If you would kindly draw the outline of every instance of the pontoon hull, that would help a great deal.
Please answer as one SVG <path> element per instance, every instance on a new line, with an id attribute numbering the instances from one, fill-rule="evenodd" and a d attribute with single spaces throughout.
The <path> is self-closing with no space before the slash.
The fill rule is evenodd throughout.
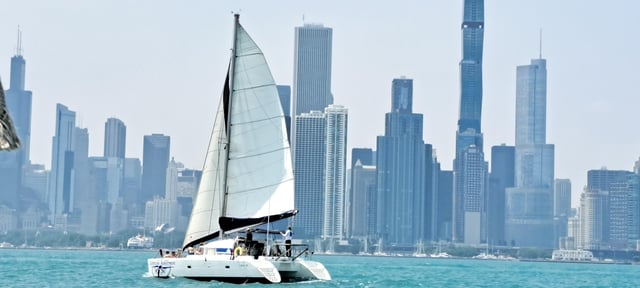
<path id="1" fill-rule="evenodd" d="M 215 256 L 191 255 L 183 258 L 156 258 L 148 260 L 148 271 L 151 276 L 160 278 L 179 277 L 204 281 L 209 281 L 213 280 L 217 281 L 235 283 L 249 283 L 253 282 L 268 283 L 277 283 L 281 282 L 281 277 L 274 265 L 270 262 L 263 259 L 256 259 L 250 256 L 241 256 L 231 260 L 229 256 Z"/>

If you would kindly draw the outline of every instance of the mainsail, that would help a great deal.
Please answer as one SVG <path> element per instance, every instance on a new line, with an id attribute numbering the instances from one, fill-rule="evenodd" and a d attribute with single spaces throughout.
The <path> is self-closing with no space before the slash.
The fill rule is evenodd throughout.
<path id="1" fill-rule="evenodd" d="M 292 162 L 289 143 L 287 139 L 285 122 L 276 87 L 275 82 L 262 52 L 240 24 L 236 14 L 233 51 L 206 156 L 202 176 L 182 248 L 221 236 L 220 233 L 233 232 L 245 228 L 293 216 L 297 212 L 294 208 L 294 188 Z"/>
<path id="2" fill-rule="evenodd" d="M 20 148 L 20 142 L 14 127 L 11 120 L 7 109 L 5 100 L 4 91 L 0 80 L 0 150 L 14 150 Z"/>

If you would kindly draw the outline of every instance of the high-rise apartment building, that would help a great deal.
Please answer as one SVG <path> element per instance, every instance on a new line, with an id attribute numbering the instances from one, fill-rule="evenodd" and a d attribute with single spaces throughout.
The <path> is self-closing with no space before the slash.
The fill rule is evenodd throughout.
<path id="1" fill-rule="evenodd" d="M 16 55 L 11 58 L 11 64 L 9 89 L 5 91 L 5 99 L 7 108 L 21 143 L 20 148 L 14 151 L 0 151 L 0 184 L 0 205 L 5 205 L 14 209 L 19 209 L 19 198 L 22 182 L 23 170 L 29 163 L 31 127 L 32 99 L 32 92 L 25 89 L 25 72 L 26 64 L 25 60 L 21 54 L 21 35 L 18 31 L 18 43 Z"/>
<path id="2" fill-rule="evenodd" d="M 516 245 L 530 247 L 553 248 L 557 242 L 554 238 L 553 214 L 554 198 L 554 145 L 546 143 L 546 112 L 547 82 L 546 59 L 532 59 L 530 65 L 518 66 L 516 76 L 516 104 L 515 187 L 506 190 L 506 235 L 507 241 L 515 241 Z"/>
<path id="3" fill-rule="evenodd" d="M 346 191 L 346 167 L 347 145 L 347 130 L 348 110 L 344 106 L 338 105 L 330 105 L 324 109 L 326 122 L 326 137 L 324 177 L 324 207 L 323 238 L 327 238 L 335 240 L 342 240 L 345 235 L 346 201 L 345 197 Z"/>
<path id="4" fill-rule="evenodd" d="M 453 241 L 469 243 L 475 243 L 475 240 L 470 242 L 464 234 L 465 228 L 465 213 L 468 209 L 461 206 L 467 201 L 462 198 L 476 197 L 470 195 L 477 195 L 484 196 L 485 191 L 464 190 L 467 189 L 485 187 L 485 185 L 476 185 L 468 182 L 478 182 L 480 178 L 485 179 L 487 175 L 476 175 L 477 171 L 465 171 L 463 165 L 463 159 L 468 148 L 472 146 L 474 155 L 484 157 L 483 148 L 483 137 L 481 129 L 482 93 L 483 89 L 482 74 L 483 41 L 484 29 L 484 0 L 465 0 L 463 9 L 462 36 L 463 41 L 462 58 L 460 65 L 460 111 L 456 136 L 456 152 L 453 167 L 454 175 L 453 227 Z M 478 167 L 484 163 L 484 159 L 479 159 L 479 163 L 471 165 L 468 160 L 466 165 L 470 167 Z"/>
<path id="5" fill-rule="evenodd" d="M 294 134 L 296 144 L 294 153 L 296 166 L 294 170 L 295 182 L 295 207 L 300 211 L 296 217 L 296 232 L 302 238 L 317 238 L 322 236 L 325 201 L 324 195 L 325 189 L 325 180 L 324 173 L 325 169 L 326 139 L 326 115 L 319 111 L 312 111 L 309 113 L 305 113 L 295 116 L 297 130 Z"/>
<path id="6" fill-rule="evenodd" d="M 392 103 L 391 112 L 385 114 L 385 135 L 377 137 L 376 159 L 377 165 L 376 234 L 387 244 L 414 245 L 417 241 L 427 239 L 428 235 L 427 220 L 427 211 L 429 203 L 427 185 L 425 179 L 425 162 L 432 160 L 425 155 L 426 146 L 422 139 L 423 133 L 423 116 L 412 112 L 413 80 L 404 78 L 394 79 L 392 83 Z"/>
<path id="7" fill-rule="evenodd" d="M 170 151 L 170 137 L 162 134 L 144 135 L 143 158 L 142 189 L 141 197 L 138 199 L 144 203 L 157 197 L 164 198 L 165 196 L 166 173 L 169 161 Z"/>

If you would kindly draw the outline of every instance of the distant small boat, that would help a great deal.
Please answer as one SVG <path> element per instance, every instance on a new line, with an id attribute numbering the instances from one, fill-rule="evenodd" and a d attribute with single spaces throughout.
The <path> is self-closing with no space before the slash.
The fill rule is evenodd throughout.
<path id="1" fill-rule="evenodd" d="M 0 244 L 0 248 L 14 248 L 14 245 L 10 243 L 6 242 L 1 242 Z"/>
<path id="2" fill-rule="evenodd" d="M 416 245 L 416 250 L 413 254 L 414 257 L 422 258 L 424 257 L 428 257 L 428 256 L 424 251 L 424 244 L 422 240 L 420 240 Z"/>
<path id="3" fill-rule="evenodd" d="M 151 248 L 153 247 L 154 239 L 153 237 L 148 237 L 139 234 L 135 236 L 128 239 L 127 244 L 127 248 L 138 249 L 142 248 L 143 249 Z"/>

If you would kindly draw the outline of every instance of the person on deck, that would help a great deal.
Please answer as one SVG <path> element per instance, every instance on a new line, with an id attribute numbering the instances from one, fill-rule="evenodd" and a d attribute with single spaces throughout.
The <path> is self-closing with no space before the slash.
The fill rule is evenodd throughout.
<path id="1" fill-rule="evenodd" d="M 249 251 L 250 251 L 252 244 L 252 233 L 251 229 L 247 229 L 246 231 L 245 240 L 245 246 L 248 252 Z"/>
<path id="2" fill-rule="evenodd" d="M 291 247 L 292 233 L 290 225 L 284 233 L 280 232 L 283 237 L 285 241 L 285 246 L 286 250 L 285 252 L 287 257 L 291 257 Z"/>

